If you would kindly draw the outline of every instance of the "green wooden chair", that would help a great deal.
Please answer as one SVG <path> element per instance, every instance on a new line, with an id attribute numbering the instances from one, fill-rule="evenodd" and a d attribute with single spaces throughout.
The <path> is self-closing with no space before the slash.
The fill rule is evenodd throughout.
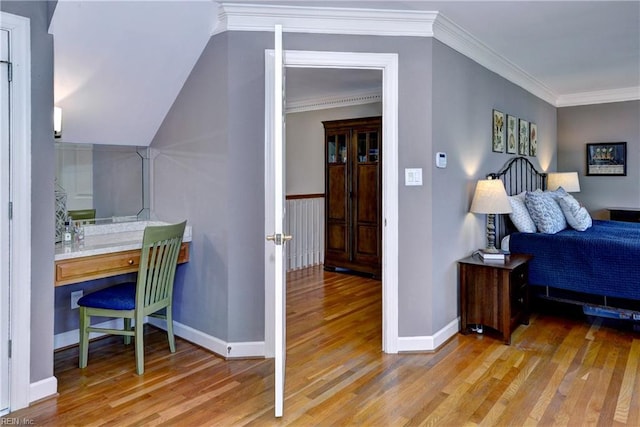
<path id="1" fill-rule="evenodd" d="M 79 299 L 80 331 L 79 368 L 87 367 L 89 336 L 90 331 L 124 336 L 125 344 L 129 344 L 132 336 L 134 336 L 137 374 L 141 375 L 144 371 L 144 354 L 143 327 L 145 315 L 166 319 L 170 351 L 175 353 L 175 340 L 173 332 L 172 309 L 173 286 L 178 257 L 186 222 L 164 226 L 149 226 L 145 228 L 137 281 L 113 286 L 86 295 Z M 124 329 L 116 329 L 92 327 L 89 320 L 94 316 L 117 318 L 124 318 Z M 132 319 L 136 324 L 132 329 Z"/>

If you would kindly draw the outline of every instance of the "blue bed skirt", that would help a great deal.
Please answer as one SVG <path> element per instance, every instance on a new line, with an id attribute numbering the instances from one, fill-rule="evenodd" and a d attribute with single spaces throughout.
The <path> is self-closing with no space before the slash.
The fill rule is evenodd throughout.
<path id="1" fill-rule="evenodd" d="M 640 300 L 640 223 L 594 220 L 592 227 L 583 232 L 567 229 L 555 234 L 533 233 L 513 233 L 510 237 L 509 247 L 511 252 L 530 254 L 534 256 L 530 263 L 529 284 L 603 296 L 636 300 Z"/>

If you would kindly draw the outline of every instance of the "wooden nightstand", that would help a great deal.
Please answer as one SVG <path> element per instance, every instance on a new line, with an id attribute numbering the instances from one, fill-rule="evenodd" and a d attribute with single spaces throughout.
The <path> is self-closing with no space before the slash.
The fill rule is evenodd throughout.
<path id="1" fill-rule="evenodd" d="M 470 325 L 480 325 L 491 328 L 499 333 L 506 344 L 510 344 L 512 332 L 519 323 L 528 324 L 529 320 L 528 263 L 532 258 L 530 255 L 512 254 L 506 257 L 505 263 L 485 262 L 477 254 L 458 261 L 459 267 L 460 300 L 461 322 L 461 333 L 468 334 Z"/>
<path id="2" fill-rule="evenodd" d="M 611 220 L 619 221 L 632 222 L 640 222 L 640 208 L 632 208 L 615 207 L 606 209 L 609 211 Z"/>

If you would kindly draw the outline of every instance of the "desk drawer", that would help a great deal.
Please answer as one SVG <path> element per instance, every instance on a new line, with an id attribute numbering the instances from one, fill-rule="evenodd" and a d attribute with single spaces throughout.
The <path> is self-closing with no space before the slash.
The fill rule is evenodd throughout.
<path id="1" fill-rule="evenodd" d="M 55 286 L 59 286 L 134 272 L 138 271 L 140 260 L 141 250 L 132 250 L 108 254 L 68 259 L 55 262 Z M 178 263 L 184 263 L 189 261 L 189 243 L 182 243 L 180 252 L 178 258 Z"/>

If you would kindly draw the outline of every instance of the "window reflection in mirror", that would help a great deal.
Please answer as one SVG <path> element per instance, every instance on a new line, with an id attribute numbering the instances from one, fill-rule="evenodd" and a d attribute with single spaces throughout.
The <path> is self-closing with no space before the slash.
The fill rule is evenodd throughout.
<path id="1" fill-rule="evenodd" d="M 67 210 L 96 209 L 96 223 L 127 220 L 148 219 L 149 215 L 148 192 L 148 147 L 89 144 L 57 143 L 55 151 L 56 155 L 56 177 L 58 185 L 63 188 L 67 196 Z"/>

